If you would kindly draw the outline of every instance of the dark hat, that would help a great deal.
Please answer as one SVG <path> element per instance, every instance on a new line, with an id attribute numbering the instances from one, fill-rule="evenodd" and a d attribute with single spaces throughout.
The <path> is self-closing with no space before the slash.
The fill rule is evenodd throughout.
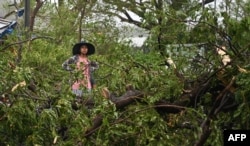
<path id="1" fill-rule="evenodd" d="M 95 49 L 94 45 L 90 44 L 92 43 L 83 42 L 79 42 L 81 43 L 77 43 L 73 46 L 72 53 L 74 55 L 80 54 L 80 50 L 81 46 L 86 45 L 88 49 L 87 55 L 91 55 L 95 53 Z"/>

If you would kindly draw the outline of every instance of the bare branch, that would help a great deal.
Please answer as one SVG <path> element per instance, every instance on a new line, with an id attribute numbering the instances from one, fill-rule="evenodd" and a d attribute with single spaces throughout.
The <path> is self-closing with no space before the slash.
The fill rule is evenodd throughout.
<path id="1" fill-rule="evenodd" d="M 204 5 L 208 4 L 212 2 L 214 2 L 214 0 L 204 0 L 198 4 L 203 5 Z"/>
<path id="2" fill-rule="evenodd" d="M 223 97 L 226 98 L 225 95 L 226 93 L 230 91 L 230 89 L 235 81 L 235 79 L 237 78 L 233 77 L 229 84 L 226 87 L 216 98 L 216 99 L 215 103 L 210 112 L 208 115 L 208 117 L 204 120 L 202 124 L 201 123 L 202 133 L 201 132 L 200 136 L 199 140 L 195 143 L 195 146 L 201 146 L 205 143 L 211 132 L 210 126 L 210 122 L 212 118 L 213 117 L 220 112 L 220 111 L 225 104 L 226 103 L 222 100 L 221 100 Z M 219 103 L 220 101 L 221 105 Z M 220 107 L 217 107 L 218 106 Z"/>
<path id="3" fill-rule="evenodd" d="M 36 40 L 37 39 L 49 39 L 54 40 L 54 38 L 47 36 L 39 36 L 41 37 L 36 37 L 29 39 L 14 43 L 8 45 L 0 50 L 0 52 L 2 52 L 8 48 L 15 45 L 19 45 L 27 42 Z"/>
<path id="4" fill-rule="evenodd" d="M 41 8 L 45 1 L 40 0 L 36 0 L 36 5 L 31 15 L 30 30 L 31 31 L 33 31 L 34 24 L 35 22 L 35 18 L 40 8 Z"/>

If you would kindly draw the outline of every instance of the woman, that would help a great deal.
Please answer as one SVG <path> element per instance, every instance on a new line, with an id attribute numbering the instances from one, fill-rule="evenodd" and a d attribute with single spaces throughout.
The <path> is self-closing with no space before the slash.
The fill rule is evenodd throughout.
<path id="1" fill-rule="evenodd" d="M 74 82 L 71 87 L 72 88 L 72 92 L 78 97 L 82 97 L 84 93 L 83 91 L 84 90 L 86 91 L 85 94 L 88 94 L 95 85 L 94 79 L 92 75 L 92 72 L 96 69 L 98 68 L 98 64 L 94 63 L 96 62 L 91 62 L 88 58 L 88 56 L 94 54 L 95 52 L 95 47 L 90 43 L 85 42 L 81 42 L 76 44 L 75 44 L 72 50 L 73 56 L 66 60 L 62 65 L 63 69 L 64 69 L 73 73 L 74 71 L 75 79 L 74 77 Z"/>

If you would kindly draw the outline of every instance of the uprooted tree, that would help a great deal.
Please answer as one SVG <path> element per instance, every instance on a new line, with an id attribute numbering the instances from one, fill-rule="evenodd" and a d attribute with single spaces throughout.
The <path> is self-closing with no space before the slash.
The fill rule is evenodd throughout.
<path id="1" fill-rule="evenodd" d="M 249 38 L 243 36 L 249 33 L 249 18 L 243 16 L 239 19 L 231 18 L 227 12 L 221 13 L 225 22 L 224 27 L 218 24 L 215 13 L 204 7 L 199 19 L 187 21 L 180 10 L 186 10 L 195 17 L 191 10 L 197 10 L 196 4 L 191 5 L 193 9 L 180 9 L 187 7 L 176 4 L 167 9 L 167 5 L 147 2 L 139 7 L 142 11 L 148 7 L 151 11 L 145 11 L 145 23 L 140 27 L 150 26 L 151 35 L 142 48 L 134 48 L 125 43 L 118 42 L 115 27 L 110 23 L 99 24 L 95 23 L 82 23 L 83 27 L 75 20 L 82 9 L 78 7 L 72 7 L 75 2 L 65 3 L 56 12 L 51 21 L 54 26 L 40 32 L 38 36 L 47 35 L 56 36 L 55 39 L 32 39 L 25 41 L 17 42 L 15 36 L 10 37 L 6 45 L 0 48 L 2 58 L 0 62 L 0 94 L 1 98 L 0 115 L 0 145 L 113 145 L 220 145 L 223 141 L 223 129 L 249 129 L 249 101 L 248 97 L 249 91 Z M 88 39 L 97 45 L 97 53 L 89 58 L 98 62 L 101 67 L 94 73 L 98 87 L 92 91 L 95 102 L 94 108 L 86 109 L 87 102 L 75 103 L 69 84 L 70 74 L 61 69 L 61 64 L 70 54 L 73 40 L 79 40 L 79 30 L 83 30 L 85 35 L 89 35 Z M 19 64 L 14 63 L 17 56 L 17 49 L 15 44 L 23 43 L 22 59 Z M 136 8 L 127 3 L 123 6 L 119 3 L 117 8 L 128 7 L 131 11 Z M 194 26 L 191 30 L 187 30 L 184 22 Z M 244 16 L 248 14 L 247 9 L 242 9 Z M 161 9 L 154 9 L 154 6 L 162 6 Z M 71 26 L 79 28 L 75 32 Z M 95 8 L 86 4 L 84 7 Z M 170 58 L 176 65 L 171 65 Z M 44 14 L 38 13 L 42 19 Z M 173 10 L 178 9 L 178 14 Z M 68 8 L 72 8 L 68 14 Z M 106 22 L 100 19 L 100 23 Z"/>

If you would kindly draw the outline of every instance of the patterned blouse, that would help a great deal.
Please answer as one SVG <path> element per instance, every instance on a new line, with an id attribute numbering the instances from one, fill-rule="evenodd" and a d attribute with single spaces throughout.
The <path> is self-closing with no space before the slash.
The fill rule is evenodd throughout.
<path id="1" fill-rule="evenodd" d="M 79 86 L 82 85 L 83 85 L 89 89 L 93 88 L 92 87 L 95 83 L 95 81 L 92 72 L 100 67 L 99 66 L 96 62 L 91 62 L 91 61 L 87 59 L 88 60 L 82 60 L 78 55 L 74 55 L 65 61 L 62 65 L 63 69 L 64 69 L 71 72 L 77 69 L 78 71 L 81 67 L 82 68 L 84 76 L 85 76 L 84 80 L 79 81 L 81 80 L 76 79 L 75 83 L 72 85 L 72 89 L 79 89 Z"/>

